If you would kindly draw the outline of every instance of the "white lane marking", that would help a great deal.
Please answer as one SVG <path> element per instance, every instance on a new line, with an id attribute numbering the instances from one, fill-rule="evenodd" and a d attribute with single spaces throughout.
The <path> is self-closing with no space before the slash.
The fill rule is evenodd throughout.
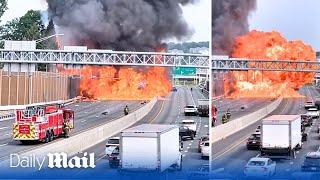
<path id="1" fill-rule="evenodd" d="M 82 120 L 81 122 L 84 123 L 82 122 L 86 122 L 86 120 Z"/>
<path id="2" fill-rule="evenodd" d="M 8 145 L 8 143 L 4 144 L 1 144 L 0 147 Z"/>
<path id="3" fill-rule="evenodd" d="M 198 91 L 200 95 L 201 93 L 202 98 L 205 99 L 206 99 L 204 95 L 199 91 Z M 201 90 L 199 88 L 196 89 Z"/>
<path id="4" fill-rule="evenodd" d="M 190 93 L 193 103 L 193 105 L 196 105 L 194 98 L 191 92 L 191 91 L 188 92 Z"/>
<path id="5" fill-rule="evenodd" d="M 189 147 L 190 146 L 193 144 L 189 143 Z"/>
<path id="6" fill-rule="evenodd" d="M 11 137 L 11 133 L 7 133 L 3 135 L 5 136 L 9 136 L 10 135 Z"/>
<path id="7" fill-rule="evenodd" d="M 308 85 L 306 88 L 308 90 L 309 94 L 312 99 L 313 101 L 314 99 L 314 98 L 311 93 Z"/>
<path id="8" fill-rule="evenodd" d="M 187 153 L 189 151 L 187 150 L 183 152 Z"/>
<path id="9" fill-rule="evenodd" d="M 11 128 L 9 127 L 1 127 L 0 130 L 7 129 Z"/>
<path id="10" fill-rule="evenodd" d="M 219 168 L 217 169 L 210 171 L 216 173 L 224 171 L 224 168 Z"/>
<path id="11" fill-rule="evenodd" d="M 12 118 L 8 118 L 0 120 L 0 122 L 9 121 L 14 120 L 16 118 L 14 117 L 10 117 Z"/>

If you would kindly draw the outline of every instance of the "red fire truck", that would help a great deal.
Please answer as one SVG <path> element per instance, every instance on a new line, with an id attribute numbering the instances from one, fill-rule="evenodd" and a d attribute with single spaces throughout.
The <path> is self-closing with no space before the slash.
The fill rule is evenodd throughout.
<path id="1" fill-rule="evenodd" d="M 16 119 L 13 125 L 13 139 L 21 141 L 21 143 L 26 144 L 32 141 L 51 142 L 54 138 L 62 136 L 68 138 L 70 133 L 70 132 L 74 127 L 74 111 L 67 109 L 63 108 L 61 105 L 57 104 L 58 105 L 45 105 L 29 106 L 24 109 L 20 109 L 16 110 Z"/>

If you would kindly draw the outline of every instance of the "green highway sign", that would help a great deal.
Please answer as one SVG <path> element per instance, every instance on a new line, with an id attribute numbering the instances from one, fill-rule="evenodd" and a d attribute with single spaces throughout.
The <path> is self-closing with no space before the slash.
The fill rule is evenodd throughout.
<path id="1" fill-rule="evenodd" d="M 176 67 L 174 68 L 173 69 L 173 74 L 176 75 L 191 76 L 197 75 L 196 74 L 196 68 L 190 67 Z"/>

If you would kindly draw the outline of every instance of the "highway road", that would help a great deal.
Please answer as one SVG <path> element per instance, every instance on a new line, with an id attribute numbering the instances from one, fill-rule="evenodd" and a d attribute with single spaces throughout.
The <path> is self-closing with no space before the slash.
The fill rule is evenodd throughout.
<path id="1" fill-rule="evenodd" d="M 66 107 L 75 110 L 75 129 L 72 131 L 71 136 L 78 133 L 88 129 L 113 120 L 123 116 L 123 110 L 126 103 L 132 111 L 143 106 L 142 101 L 89 101 L 87 102 L 82 102 L 71 104 Z M 10 153 L 21 153 L 40 146 L 46 145 L 47 144 L 37 142 L 31 145 L 23 145 L 18 141 L 14 141 L 12 138 L 12 125 L 15 120 L 6 120 L 4 121 L 0 121 L 0 160 L 8 159 Z M 53 143 L 64 138 L 59 138 L 49 143 Z M 105 111 L 109 111 L 107 115 L 100 114 Z"/>
<path id="2" fill-rule="evenodd" d="M 223 114 L 225 114 L 229 108 L 231 115 L 230 121 L 231 121 L 235 119 L 258 110 L 258 109 L 262 108 L 266 106 L 272 102 L 272 99 L 260 99 L 252 98 L 234 99 L 222 98 L 224 99 L 220 99 L 213 102 L 217 108 L 218 112 L 217 113 L 217 120 L 215 125 L 217 126 L 223 123 L 221 121 Z"/>
<path id="3" fill-rule="evenodd" d="M 203 165 L 209 165 L 209 159 L 201 159 L 201 154 L 197 152 L 198 142 L 198 138 L 205 135 L 209 134 L 209 124 L 208 117 L 191 116 L 185 117 L 183 113 L 184 111 L 184 107 L 188 104 L 197 104 L 197 100 L 200 99 L 208 98 L 207 95 L 203 95 L 200 90 L 193 87 L 193 91 L 191 92 L 189 87 L 178 87 L 178 90 L 175 92 L 171 92 L 168 96 L 163 99 L 158 101 L 152 110 L 142 120 L 132 126 L 148 123 L 153 124 L 175 124 L 179 125 L 180 122 L 185 119 L 193 119 L 197 124 L 197 137 L 193 140 L 189 140 L 183 141 L 183 145 L 184 144 L 182 153 L 183 155 L 183 172 L 187 172 L 191 170 L 196 170 Z M 113 177 L 118 174 L 116 169 L 111 169 L 105 154 L 105 143 L 107 142 L 107 138 L 105 141 L 94 146 L 84 151 L 90 153 L 95 152 L 96 166 L 94 169 L 70 170 L 73 175 L 71 176 L 90 177 L 102 178 L 109 177 Z M 47 171 L 43 171 L 43 175 L 45 175 Z M 114 135 L 119 136 L 120 134 Z"/>
<path id="4" fill-rule="evenodd" d="M 244 167 L 250 158 L 260 155 L 259 151 L 250 151 L 246 149 L 246 139 L 254 132 L 256 128 L 261 122 L 261 119 L 259 121 L 223 140 L 217 142 L 212 145 L 212 168 L 214 172 L 218 172 L 222 174 L 227 174 L 231 175 L 235 177 L 239 177 L 243 176 L 243 171 Z M 319 136 L 316 132 L 316 128 L 318 123 L 316 119 L 316 121 L 312 127 L 306 129 L 306 132 L 308 132 L 308 141 L 303 143 L 303 148 L 297 152 L 297 157 L 292 160 L 277 160 L 277 172 L 275 177 L 290 177 L 291 174 L 299 171 L 304 159 L 304 157 L 308 152 L 317 150 L 319 146 Z M 304 106 L 305 98 L 296 98 L 294 99 L 284 99 L 278 108 L 270 114 L 302 114 L 306 112 Z M 300 92 L 305 95 L 309 98 L 313 99 L 320 94 L 314 87 L 307 86 L 300 89 Z"/>

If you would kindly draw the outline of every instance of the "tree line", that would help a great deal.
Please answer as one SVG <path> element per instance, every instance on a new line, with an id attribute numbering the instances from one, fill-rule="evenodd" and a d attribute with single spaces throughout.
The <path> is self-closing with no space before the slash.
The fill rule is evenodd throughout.
<path id="1" fill-rule="evenodd" d="M 189 53 L 191 48 L 196 48 L 205 47 L 209 48 L 209 42 L 207 41 L 205 42 L 190 42 L 176 43 L 172 43 L 172 42 L 167 44 L 167 48 L 171 50 L 175 49 L 180 50 L 181 50 L 185 53 Z"/>
<path id="2" fill-rule="evenodd" d="M 3 40 L 31 41 L 43 38 L 50 35 L 55 34 L 54 25 L 51 19 L 46 25 L 42 18 L 41 11 L 29 10 L 26 14 L 21 17 L 17 18 L 5 23 L 4 25 L 0 26 L 0 33 L 1 45 L 3 48 Z M 55 41 L 56 40 L 51 38 L 45 41 L 37 43 L 37 49 L 57 49 Z M 8 8 L 7 5 L 7 0 L 0 0 L 0 19 Z"/>

